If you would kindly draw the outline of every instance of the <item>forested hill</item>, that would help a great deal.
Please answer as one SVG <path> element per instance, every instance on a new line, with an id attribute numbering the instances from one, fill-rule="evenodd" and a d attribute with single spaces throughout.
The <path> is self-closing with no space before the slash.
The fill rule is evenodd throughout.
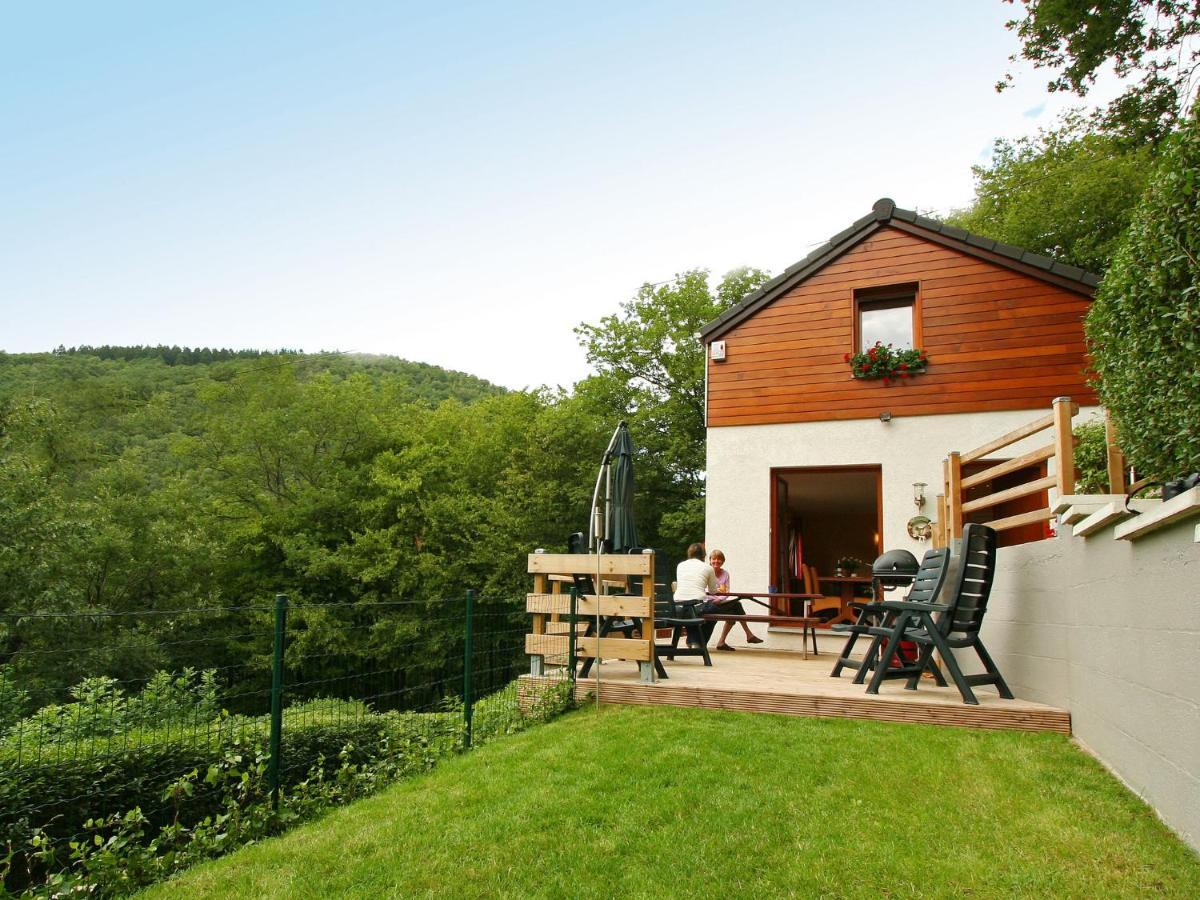
<path id="1" fill-rule="evenodd" d="M 472 376 L 392 358 L 278 352 L 204 362 L 193 350 L 170 365 L 162 348 L 100 348 L 40 354 L 0 354 L 0 614 L 100 612 L 127 614 L 269 603 L 276 592 L 286 592 L 295 604 L 334 604 L 347 615 L 358 601 L 438 599 L 475 588 L 488 598 L 520 599 L 528 588 L 523 556 L 533 547 L 562 545 L 568 533 L 586 527 L 588 498 L 612 418 L 539 392 L 507 391 Z M 152 619 L 107 633 L 76 670 L 62 664 L 50 651 L 10 632 L 0 618 L 0 686 L 12 671 L 38 696 L 55 697 L 87 675 L 135 678 L 221 660 L 174 658 L 160 644 Z M 367 655 L 390 652 L 401 635 L 405 614 L 396 613 L 396 640 L 374 635 L 355 650 Z M 53 643 L 63 636 L 43 629 L 40 639 Z"/>
<path id="2" fill-rule="evenodd" d="M 376 378 L 402 378 L 408 385 L 414 398 L 435 404 L 447 399 L 469 402 L 482 396 L 504 392 L 503 388 L 475 376 L 424 363 L 410 361 L 391 356 L 329 352 L 306 354 L 302 351 L 287 349 L 270 350 L 186 347 L 162 345 L 144 346 L 83 345 L 78 347 L 58 347 L 50 354 L 8 355 L 0 352 L 0 360 L 35 364 L 52 358 L 91 357 L 102 360 L 126 362 L 143 361 L 156 362 L 166 366 L 204 367 L 227 362 L 251 363 L 258 362 L 298 365 L 306 372 L 329 372 L 346 375 L 361 371 Z"/>
<path id="3" fill-rule="evenodd" d="M 767 277 L 739 269 L 712 289 L 704 272 L 685 273 L 669 285 L 649 285 L 620 313 L 578 332 L 598 372 L 566 391 L 504 390 L 472 376 L 388 357 L 152 347 L 86 347 L 41 354 L 0 354 L 0 721 L 5 682 L 53 703 L 84 677 L 103 675 L 124 680 L 246 661 L 238 624 L 203 618 L 208 656 L 180 652 L 166 613 L 263 606 L 284 592 L 294 605 L 327 611 L 331 627 L 304 632 L 304 653 L 357 653 L 365 670 L 408 643 L 427 603 L 475 589 L 482 604 L 508 610 L 521 633 L 530 549 L 564 547 L 569 534 L 586 529 L 599 461 L 618 421 L 628 419 L 638 455 L 636 509 L 640 543 L 659 550 L 664 581 L 686 545 L 703 534 L 703 354 L 690 335 Z M 420 661 L 433 671 L 462 652 L 449 638 L 420 650 Z M 379 628 L 359 630 L 360 605 L 399 601 Z M 68 639 L 91 650 L 67 665 L 54 647 Z M 27 613 L 45 615 L 52 626 L 13 631 L 4 623 L 41 621 Z M 342 624 L 359 637 L 343 645 Z"/>

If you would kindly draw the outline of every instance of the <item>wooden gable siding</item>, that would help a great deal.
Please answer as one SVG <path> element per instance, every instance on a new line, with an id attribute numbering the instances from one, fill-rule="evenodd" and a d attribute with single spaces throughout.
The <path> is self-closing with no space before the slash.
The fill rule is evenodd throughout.
<path id="1" fill-rule="evenodd" d="M 1084 405 L 1096 401 L 1084 373 L 1087 364 L 1082 323 L 1091 301 L 1084 295 L 886 226 L 724 335 L 727 357 L 724 362 L 708 362 L 708 424 L 714 426 L 873 418 L 885 409 L 898 416 L 978 411 L 1045 408 L 1055 396 L 1068 395 Z M 887 386 L 880 381 L 852 379 L 843 355 L 853 350 L 853 298 L 855 289 L 918 282 L 919 339 L 930 360 L 928 372 Z"/>

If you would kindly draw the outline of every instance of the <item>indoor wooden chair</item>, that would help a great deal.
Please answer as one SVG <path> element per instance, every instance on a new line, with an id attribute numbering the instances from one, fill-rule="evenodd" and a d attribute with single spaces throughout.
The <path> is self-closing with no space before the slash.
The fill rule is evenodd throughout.
<path id="1" fill-rule="evenodd" d="M 821 617 L 820 613 L 824 611 L 832 611 L 834 616 L 841 612 L 842 598 L 838 596 L 824 595 L 820 586 L 820 580 L 815 566 L 802 563 L 801 568 L 803 576 L 804 588 L 804 593 L 818 594 L 823 595 L 810 601 L 810 613 L 813 617 L 832 618 L 833 616 Z"/>

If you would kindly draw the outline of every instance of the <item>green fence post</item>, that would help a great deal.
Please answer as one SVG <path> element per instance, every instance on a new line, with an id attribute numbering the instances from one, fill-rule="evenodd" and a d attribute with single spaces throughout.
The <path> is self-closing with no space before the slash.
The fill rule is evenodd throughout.
<path id="1" fill-rule="evenodd" d="M 288 602 L 286 594 L 276 594 L 271 699 L 271 717 L 269 746 L 268 779 L 272 808 L 277 810 L 279 801 L 279 778 L 282 724 L 283 664 L 287 609 Z"/>
<path id="2" fill-rule="evenodd" d="M 472 678 L 473 656 L 473 621 L 475 592 L 467 589 L 465 599 L 465 617 L 464 674 L 463 692 L 464 698 L 464 749 L 470 749 L 472 745 L 473 725 L 473 701 Z"/>
<path id="3" fill-rule="evenodd" d="M 569 664 L 569 678 L 572 685 L 572 698 L 574 695 L 574 686 L 576 682 L 576 624 L 578 592 L 573 586 L 570 590 L 570 613 L 568 666 Z"/>

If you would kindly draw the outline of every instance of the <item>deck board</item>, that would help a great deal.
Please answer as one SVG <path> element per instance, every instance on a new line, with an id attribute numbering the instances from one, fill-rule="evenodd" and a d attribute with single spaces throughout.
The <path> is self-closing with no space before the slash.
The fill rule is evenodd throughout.
<path id="1" fill-rule="evenodd" d="M 602 703 L 678 706 L 765 712 L 801 716 L 834 717 L 986 728 L 1070 733 L 1070 717 L 1068 711 L 1022 699 L 1001 700 L 990 687 L 976 688 L 980 706 L 965 705 L 954 687 L 941 688 L 924 678 L 916 691 L 905 691 L 901 680 L 885 682 L 877 696 L 866 695 L 865 686 L 852 684 L 853 672 L 846 672 L 838 679 L 828 677 L 835 658 L 832 653 L 804 660 L 799 652 L 745 648 L 729 654 L 714 653 L 713 667 L 705 667 L 698 656 L 665 661 L 669 678 L 656 684 L 641 684 L 635 663 L 609 660 L 601 668 L 598 697 Z M 543 677 L 521 676 L 522 697 L 530 697 L 540 686 L 561 680 L 553 674 Z M 577 698 L 582 699 L 598 691 L 595 677 L 577 681 Z"/>

